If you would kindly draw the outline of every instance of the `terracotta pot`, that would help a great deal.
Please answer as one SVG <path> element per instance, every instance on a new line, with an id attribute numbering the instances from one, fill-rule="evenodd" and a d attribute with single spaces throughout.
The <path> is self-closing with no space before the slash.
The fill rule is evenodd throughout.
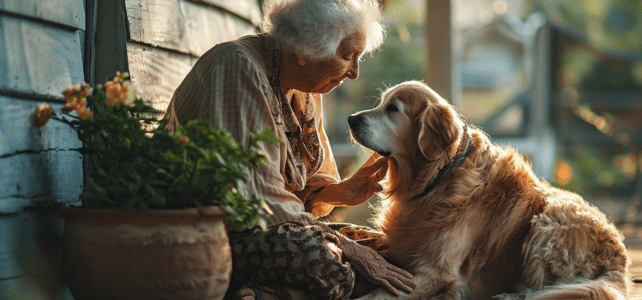
<path id="1" fill-rule="evenodd" d="M 62 251 L 62 266 L 63 276 L 75 300 L 94 299 L 222 299 L 228 287 L 232 267 L 231 262 L 231 251 L 224 223 L 225 212 L 216 206 L 207 208 L 172 210 L 155 210 L 147 213 L 109 209 L 60 208 L 60 212 L 65 221 Z"/>

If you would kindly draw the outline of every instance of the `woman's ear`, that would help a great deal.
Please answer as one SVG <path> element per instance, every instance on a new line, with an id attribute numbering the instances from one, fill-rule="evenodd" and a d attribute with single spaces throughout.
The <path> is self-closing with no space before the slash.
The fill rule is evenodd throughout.
<path id="1" fill-rule="evenodd" d="M 449 106 L 429 104 L 422 113 L 420 117 L 420 130 L 418 139 L 418 143 L 420 150 L 425 158 L 431 161 L 435 160 L 444 154 L 447 150 L 456 140 L 458 134 L 458 130 L 453 112 Z"/>

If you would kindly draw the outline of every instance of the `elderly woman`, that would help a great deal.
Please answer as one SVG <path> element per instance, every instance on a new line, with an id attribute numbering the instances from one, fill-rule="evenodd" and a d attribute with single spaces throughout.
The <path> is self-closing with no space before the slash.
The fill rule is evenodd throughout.
<path id="1" fill-rule="evenodd" d="M 373 284 L 382 286 L 395 295 L 400 290 L 408 292 L 415 288 L 410 274 L 388 263 L 375 251 L 359 244 L 316 219 L 328 214 L 333 207 L 360 204 L 382 189 L 377 183 L 387 172 L 387 162 L 385 157 L 374 162 L 375 156 L 349 179 L 341 181 L 322 123 L 322 94 L 330 92 L 346 79 L 357 80 L 361 58 L 381 45 L 384 37 L 378 3 L 372 0 L 276 0 L 264 2 L 262 33 L 217 45 L 201 57 L 176 91 L 166 113 L 170 129 L 193 119 L 207 119 L 216 127 L 227 130 L 238 142 L 247 146 L 251 141 L 251 133 L 256 133 L 269 124 L 282 142 L 280 146 L 263 141 L 259 146 L 266 154 L 266 166 L 248 170 L 248 182 L 238 189 L 245 194 L 255 194 L 265 202 L 271 211 L 267 218 L 267 230 L 257 229 L 230 233 L 234 264 L 228 297 L 243 299 L 279 298 L 344 299 L 350 297 L 355 283 L 355 274 Z"/>

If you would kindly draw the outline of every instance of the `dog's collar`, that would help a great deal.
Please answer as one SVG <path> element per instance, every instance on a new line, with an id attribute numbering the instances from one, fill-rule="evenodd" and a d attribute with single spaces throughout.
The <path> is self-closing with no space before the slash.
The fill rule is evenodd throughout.
<path id="1" fill-rule="evenodd" d="M 472 140 L 467 133 L 468 127 L 466 124 L 464 124 L 462 136 L 457 150 L 455 154 L 452 158 L 450 163 L 442 168 L 437 174 L 429 183 L 426 187 L 423 192 L 412 198 L 414 199 L 419 198 L 424 196 L 427 194 L 458 166 L 461 164 L 470 152 L 472 143 Z"/>

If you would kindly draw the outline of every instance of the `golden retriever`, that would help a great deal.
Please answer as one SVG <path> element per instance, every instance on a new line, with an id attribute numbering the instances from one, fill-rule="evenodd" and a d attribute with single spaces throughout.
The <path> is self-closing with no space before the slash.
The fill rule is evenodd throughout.
<path id="1" fill-rule="evenodd" d="M 391 156 L 383 197 L 374 220 L 383 233 L 383 242 L 390 247 L 387 259 L 413 273 L 417 288 L 410 294 L 402 294 L 401 299 L 625 299 L 629 288 L 628 271 L 629 261 L 621 233 L 598 209 L 576 194 L 556 188 L 534 174 L 530 164 L 514 149 L 493 144 L 483 131 L 465 123 L 450 104 L 423 83 L 411 80 L 383 91 L 381 104 L 375 108 L 354 114 L 349 119 L 352 137 L 360 144 L 385 156 Z M 380 288 L 361 298 L 366 299 L 388 299 L 395 298 Z"/>

